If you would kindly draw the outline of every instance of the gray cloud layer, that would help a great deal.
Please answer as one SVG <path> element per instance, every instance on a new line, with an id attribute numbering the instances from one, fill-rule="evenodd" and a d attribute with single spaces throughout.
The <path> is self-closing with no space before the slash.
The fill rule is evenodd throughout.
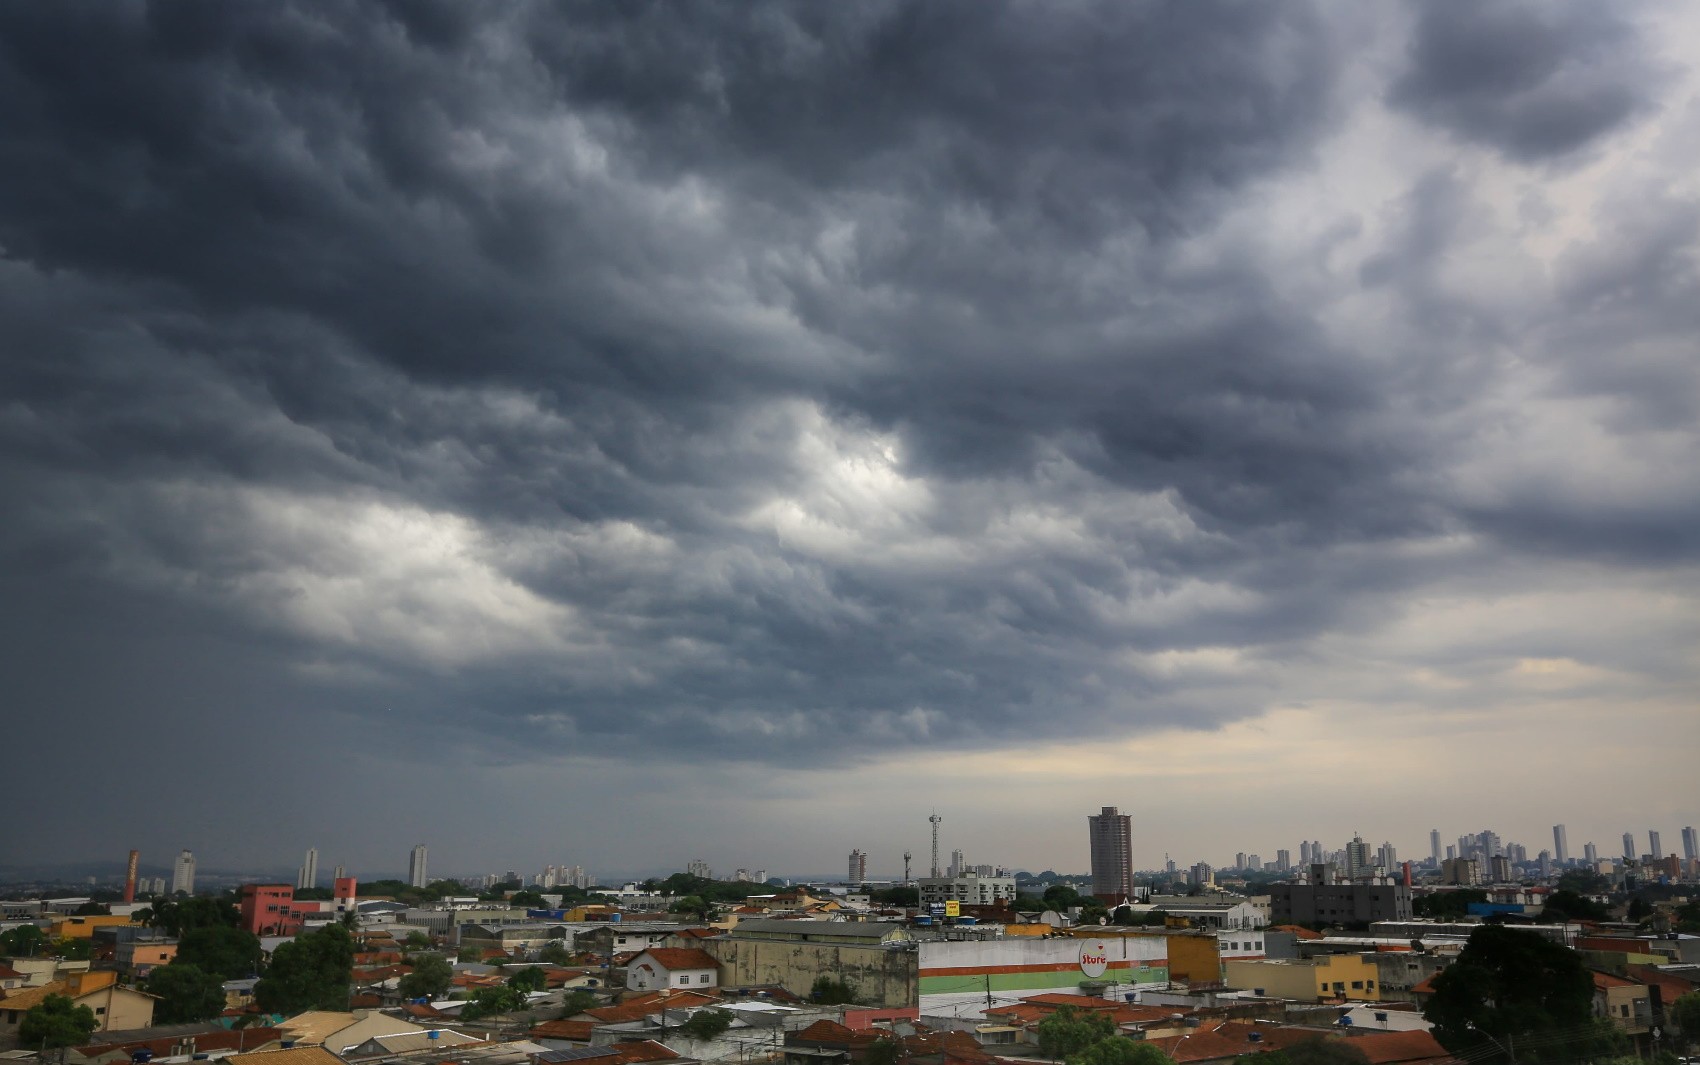
<path id="1" fill-rule="evenodd" d="M 1327 634 L 1374 627 L 1445 581 L 1492 583 L 1514 559 L 1659 572 L 1691 591 L 1700 491 L 1684 465 L 1695 445 L 1694 197 L 1670 184 L 1675 148 L 1579 201 L 1550 190 L 1656 115 L 1674 77 L 1619 7 L 1421 4 L 1402 19 L 1306 5 L 979 4 L 394 6 L 172 4 L 18 6 L 1 11 L 0 248 L 4 478 L 15 516 L 1 542 L 20 614 L 11 672 L 30 701 L 66 712 L 106 713 L 43 644 L 83 625 L 116 650 L 145 633 L 169 680 L 117 659 L 96 666 L 186 729 L 310 705 L 414 743 L 507 761 L 573 754 L 852 760 L 913 743 L 994 746 L 1022 737 L 1112 736 L 1172 724 L 1204 728 L 1264 710 Z M 1336 204 L 1320 193 L 1344 133 L 1372 112 L 1440 137 L 1398 186 Z M 243 661 L 251 700 L 202 670 L 208 655 Z"/>

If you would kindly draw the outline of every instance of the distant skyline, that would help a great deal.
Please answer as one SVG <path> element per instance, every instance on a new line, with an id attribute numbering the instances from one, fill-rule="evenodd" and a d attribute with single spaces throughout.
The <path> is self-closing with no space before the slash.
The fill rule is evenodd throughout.
<path id="1" fill-rule="evenodd" d="M 826 872 L 829 864 L 809 865 L 813 858 L 790 869 L 754 858 L 726 862 L 701 849 L 680 856 L 676 862 L 660 861 L 604 867 L 580 855 L 545 855 L 521 865 L 520 853 L 536 853 L 526 844 L 515 844 L 513 855 L 484 863 L 464 863 L 451 854 L 445 857 L 432 856 L 429 879 L 505 872 L 513 868 L 529 880 L 547 865 L 578 864 L 594 875 L 648 876 L 683 872 L 693 859 L 705 859 L 718 879 L 731 879 L 738 868 L 767 870 L 770 876 L 790 877 L 809 876 L 832 880 L 842 879 L 843 873 Z M 1301 841 L 1318 838 L 1327 850 L 1342 850 L 1355 833 L 1295 835 L 1290 839 L 1241 841 L 1226 852 L 1176 851 L 1169 853 L 1183 870 L 1201 860 L 1220 870 L 1233 868 L 1229 859 L 1241 851 L 1274 862 L 1278 850 L 1290 850 L 1296 867 Z M 990 864 L 1037 874 L 1047 869 L 1066 874 L 1086 876 L 1090 874 L 1089 832 L 1082 826 L 1077 857 L 1071 862 L 1026 862 L 1000 854 L 977 852 L 965 844 L 952 842 L 947 833 L 940 833 L 944 851 L 962 849 L 969 865 Z M 843 850 L 860 849 L 866 853 L 868 877 L 872 880 L 901 880 L 902 852 L 905 846 L 920 854 L 914 843 L 872 848 L 865 842 L 847 841 Z M 1458 836 L 1489 830 L 1498 832 L 1504 842 L 1524 844 L 1532 861 L 1541 850 L 1552 850 L 1550 827 L 1546 836 L 1508 831 L 1502 825 L 1486 824 L 1452 829 L 1439 825 L 1442 850 L 1457 843 Z M 398 862 L 391 857 L 391 868 L 378 856 L 364 869 L 358 857 L 339 856 L 336 864 L 348 867 L 350 874 L 365 880 L 383 878 L 409 882 L 412 847 Z M 281 857 L 275 861 L 231 862 L 188 847 L 195 855 L 200 875 L 228 875 L 245 870 L 277 873 L 285 869 Z M 1401 861 L 1423 862 L 1428 856 L 1428 831 L 1423 832 L 1420 841 L 1359 830 L 1372 852 L 1383 842 L 1392 842 Z M 1137 814 L 1131 829 L 1135 871 L 1152 871 L 1163 867 L 1162 852 L 1151 860 L 1141 848 Z M 1621 832 L 1607 831 L 1581 841 L 1595 844 L 1603 858 L 1619 858 Z M 1674 831 L 1679 837 L 1692 824 L 1672 822 L 1635 831 L 1638 853 L 1646 853 L 1649 831 Z M 115 874 L 123 869 L 125 856 L 86 855 L 66 862 L 91 861 L 111 865 Z M 31 865 L 27 855 L 0 855 L 0 870 L 9 865 Z M 145 849 L 141 860 L 144 870 L 150 867 Z M 1582 847 L 1575 847 L 1571 858 L 1580 857 Z M 923 868 L 914 875 L 926 875 Z M 842 853 L 837 864 L 844 865 Z"/>
<path id="2" fill-rule="evenodd" d="M 295 868 L 311 846 L 328 866 L 400 870 L 423 839 L 434 871 L 569 862 L 604 872 L 684 866 L 830 872 L 857 846 L 882 878 L 929 851 L 927 811 L 970 862 L 1086 870 L 1085 815 L 1111 804 L 1130 814 L 1137 867 L 1363 838 L 1421 857 L 1428 838 L 1491 827 L 1539 851 L 1563 821 L 1573 850 L 1693 824 L 1700 681 L 1700 6 L 1669 3 L 1020 4 L 961 0 L 721 4 L 111 4 L 0 5 L 0 499 L 0 647 L 9 787 L 43 798 L 0 844 L 0 864 L 194 852 L 203 866 Z"/>

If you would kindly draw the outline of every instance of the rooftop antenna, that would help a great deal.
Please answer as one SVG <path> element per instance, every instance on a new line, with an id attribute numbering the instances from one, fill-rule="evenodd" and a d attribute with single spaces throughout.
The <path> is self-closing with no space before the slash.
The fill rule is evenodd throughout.
<path id="1" fill-rule="evenodd" d="M 931 824 L 932 838 L 931 863 L 931 877 L 935 879 L 940 878 L 941 874 L 939 860 L 939 825 L 942 820 L 941 816 L 937 814 L 936 810 L 928 817 Z"/>

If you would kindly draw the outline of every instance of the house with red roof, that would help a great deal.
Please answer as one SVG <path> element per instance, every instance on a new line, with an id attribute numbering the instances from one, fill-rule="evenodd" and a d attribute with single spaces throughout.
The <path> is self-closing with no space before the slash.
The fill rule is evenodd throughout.
<path id="1" fill-rule="evenodd" d="M 626 986 L 628 990 L 647 991 L 665 988 L 688 988 L 694 990 L 717 987 L 719 978 L 719 963 L 701 948 L 683 948 L 651 947 L 635 956 L 626 966 Z"/>

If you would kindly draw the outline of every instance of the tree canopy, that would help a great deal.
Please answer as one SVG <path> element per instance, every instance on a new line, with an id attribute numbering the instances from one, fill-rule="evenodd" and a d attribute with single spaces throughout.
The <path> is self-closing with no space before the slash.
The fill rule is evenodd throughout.
<path id="1" fill-rule="evenodd" d="M 412 971 L 400 979 L 398 990 L 403 999 L 436 998 L 446 993 L 452 984 L 453 968 L 450 962 L 439 954 L 421 953 L 411 957 Z"/>
<path id="2" fill-rule="evenodd" d="M 547 980 L 543 970 L 536 966 L 529 966 L 510 976 L 507 981 L 508 986 L 522 993 L 538 992 L 547 989 Z"/>
<path id="3" fill-rule="evenodd" d="M 1539 917 L 1543 923 L 1579 920 L 1604 921 L 1610 917 L 1607 907 L 1574 891 L 1562 889 L 1550 893 L 1543 906 Z"/>
<path id="4" fill-rule="evenodd" d="M 1434 1025 L 1433 1034 L 1450 1053 L 1469 1056 L 1513 1051 L 1518 1061 L 1542 1061 L 1561 1053 L 1569 1055 L 1595 1038 L 1592 1011 L 1593 982 L 1577 953 L 1537 933 L 1496 925 L 1486 925 L 1473 932 L 1456 962 L 1434 978 L 1435 993 L 1424 1009 L 1424 1016 Z"/>
<path id="5" fill-rule="evenodd" d="M 715 1038 L 726 1031 L 731 1025 L 733 1017 L 729 1011 L 715 1009 L 702 1009 L 693 1013 L 680 1027 L 680 1031 L 693 1039 L 706 1040 Z"/>
<path id="6" fill-rule="evenodd" d="M 210 925 L 188 930 L 180 937 L 175 964 L 189 964 L 227 980 L 242 979 L 258 974 L 263 950 L 258 938 L 241 928 L 223 925 Z"/>
<path id="7" fill-rule="evenodd" d="M 1083 1012 L 1064 1006 L 1039 1023 L 1037 1030 L 1039 1048 L 1045 1056 L 1054 1060 L 1072 1059 L 1094 1043 L 1115 1036 L 1116 1032 L 1113 1023 L 1099 1012 L 1093 1011 Z"/>
<path id="8" fill-rule="evenodd" d="M 168 965 L 157 967 L 149 975 L 144 984 L 144 991 L 158 997 L 153 1018 L 156 1024 L 180 1024 L 206 1020 L 219 1016 L 225 1007 L 222 978 L 219 974 L 207 971 L 196 965 L 176 961 Z"/>
<path id="9" fill-rule="evenodd" d="M 1412 899 L 1412 911 L 1414 917 L 1441 920 L 1456 920 L 1467 915 L 1469 904 L 1485 902 L 1489 899 L 1486 891 L 1470 888 L 1462 888 L 1417 896 Z"/>
<path id="10" fill-rule="evenodd" d="M 330 924 L 314 932 L 305 934 L 276 948 L 266 972 L 255 987 L 255 1001 L 263 1011 L 292 1014 L 311 1009 L 343 1010 L 348 1008 L 354 943 L 348 931 L 339 924 Z"/>
<path id="11" fill-rule="evenodd" d="M 93 1012 L 86 1006 L 75 1005 L 68 996 L 53 994 L 47 996 L 40 1004 L 27 1011 L 19 1022 L 18 1034 L 19 1046 L 26 1048 L 59 1048 L 85 1045 L 98 1024 Z"/>
<path id="12" fill-rule="evenodd" d="M 0 934 L 0 951 L 8 956 L 21 957 L 32 957 L 41 951 L 48 939 L 42 929 L 34 925 L 20 925 Z"/>
<path id="13" fill-rule="evenodd" d="M 1093 1043 L 1067 1059 L 1070 1065 L 1171 1065 L 1172 1059 L 1155 1045 L 1117 1035 L 1113 1035 Z"/>
<path id="14" fill-rule="evenodd" d="M 464 1020 L 475 1020 L 490 1016 L 513 1012 L 523 1008 L 525 1004 L 524 994 L 512 986 L 481 988 L 474 994 L 470 1002 L 461 1009 L 459 1016 Z"/>
<path id="15" fill-rule="evenodd" d="M 215 896 L 162 897 L 155 899 L 145 911 L 148 923 L 178 938 L 188 931 L 199 928 L 220 926 L 237 927 L 240 922 L 240 913 L 233 895 Z"/>

